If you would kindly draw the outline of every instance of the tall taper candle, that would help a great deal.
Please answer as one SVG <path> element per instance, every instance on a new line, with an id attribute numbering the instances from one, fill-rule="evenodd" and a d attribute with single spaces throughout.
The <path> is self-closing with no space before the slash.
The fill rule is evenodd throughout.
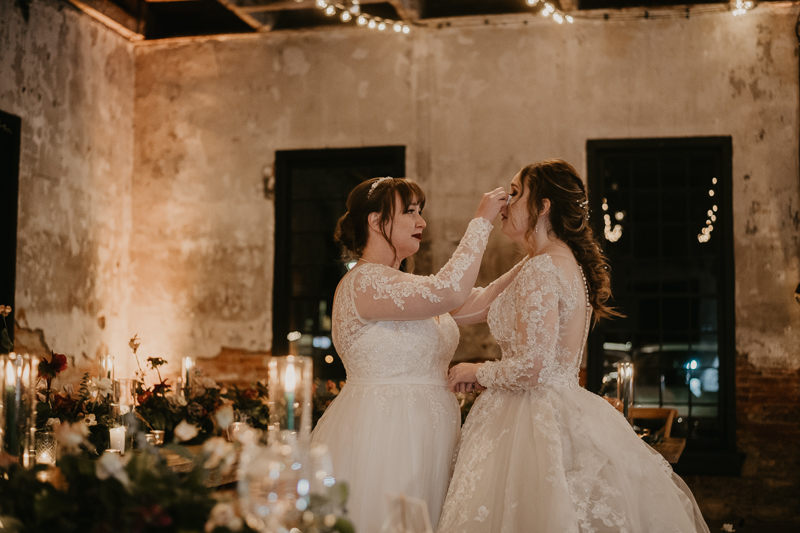
<path id="1" fill-rule="evenodd" d="M 285 395 L 287 407 L 287 425 L 286 429 L 291 430 L 295 430 L 294 415 L 295 392 L 296 384 L 296 376 L 294 363 L 288 363 L 285 374 Z"/>

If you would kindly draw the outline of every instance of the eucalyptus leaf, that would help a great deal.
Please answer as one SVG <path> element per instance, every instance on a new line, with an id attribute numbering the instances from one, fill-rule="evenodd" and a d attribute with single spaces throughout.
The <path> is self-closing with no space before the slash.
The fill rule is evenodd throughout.
<path id="1" fill-rule="evenodd" d="M 0 344 L 7 350 L 12 350 L 14 346 L 9 336 L 8 330 L 4 328 L 0 333 Z"/>

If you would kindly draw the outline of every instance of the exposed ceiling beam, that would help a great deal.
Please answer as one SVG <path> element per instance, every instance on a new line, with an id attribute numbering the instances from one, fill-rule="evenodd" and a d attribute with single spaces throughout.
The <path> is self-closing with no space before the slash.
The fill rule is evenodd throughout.
<path id="1" fill-rule="evenodd" d="M 276 0 L 268 1 L 264 3 L 248 2 L 249 5 L 240 5 L 239 9 L 247 13 L 272 12 L 316 8 L 316 0 Z M 362 5 L 386 3 L 395 4 L 395 0 L 362 0 L 358 3 Z M 401 4 L 403 0 L 396 0 Z"/>

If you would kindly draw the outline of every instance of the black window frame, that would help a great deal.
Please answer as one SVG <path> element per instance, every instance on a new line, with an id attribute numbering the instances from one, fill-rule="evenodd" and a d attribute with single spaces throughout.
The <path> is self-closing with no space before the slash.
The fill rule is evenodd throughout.
<path id="1" fill-rule="evenodd" d="M 16 310 L 15 296 L 18 216 L 21 133 L 22 121 L 20 117 L 0 111 L 0 305 L 7 305 L 12 307 L 12 311 L 6 319 L 10 340 L 14 341 L 14 326 Z M 8 351 L 0 346 L 0 354 Z"/>
<path id="2" fill-rule="evenodd" d="M 718 352 L 721 364 L 719 370 L 720 392 L 719 403 L 722 440 L 722 447 L 711 451 L 686 449 L 674 470 L 681 474 L 722 475 L 739 475 L 743 458 L 736 450 L 736 417 L 735 378 L 736 356 L 735 333 L 735 273 L 733 227 L 732 170 L 732 138 L 728 136 L 710 137 L 657 138 L 645 139 L 604 139 L 587 141 L 587 181 L 593 228 L 603 248 L 605 244 L 604 230 L 602 178 L 600 174 L 600 158 L 610 154 L 621 153 L 707 149 L 719 151 L 722 171 L 721 175 L 719 225 L 715 228 L 713 238 L 721 239 L 722 268 L 719 291 L 718 320 Z M 604 352 L 603 347 L 604 327 L 601 322 L 590 334 L 587 361 L 587 389 L 597 393 L 602 386 Z"/>
<path id="3" fill-rule="evenodd" d="M 292 253 L 291 244 L 292 204 L 291 174 L 294 167 L 306 164 L 317 165 L 321 163 L 333 165 L 364 164 L 389 167 L 404 171 L 393 177 L 401 177 L 405 174 L 406 164 L 406 147 L 401 145 L 363 147 L 285 150 L 275 151 L 275 185 L 274 189 L 275 213 L 275 246 L 273 280 L 272 355 L 289 354 L 290 343 L 287 337 L 290 324 L 289 307 L 292 296 L 290 282 Z M 319 376 L 319 361 L 315 360 L 315 376 Z M 331 348 L 331 353 L 337 355 L 335 349 Z M 377 176 L 363 176 L 367 179 Z"/>

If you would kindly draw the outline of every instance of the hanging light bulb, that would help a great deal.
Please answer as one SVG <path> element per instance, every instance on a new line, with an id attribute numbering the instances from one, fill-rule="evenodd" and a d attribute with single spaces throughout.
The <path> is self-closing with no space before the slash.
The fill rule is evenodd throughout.
<path id="1" fill-rule="evenodd" d="M 526 3 L 530 6 L 535 6 L 537 3 L 538 5 L 539 0 L 526 0 Z"/>
<path id="2" fill-rule="evenodd" d="M 395 23 L 393 27 L 394 31 L 399 33 L 402 32 L 403 26 L 399 23 Z"/>
<path id="3" fill-rule="evenodd" d="M 328 5 L 325 9 L 325 11 L 326 15 L 331 16 L 335 14 L 336 12 L 336 8 L 332 5 Z"/>
<path id="4" fill-rule="evenodd" d="M 328 4 L 327 4 L 326 0 L 317 0 L 316 3 L 317 7 L 321 9 L 325 9 L 326 8 Z"/>
<path id="5" fill-rule="evenodd" d="M 404 34 L 409 34 L 410 32 L 410 27 L 404 24 L 402 30 Z"/>
<path id="6" fill-rule="evenodd" d="M 357 20 L 357 24 L 363 26 L 367 24 L 367 19 L 362 15 L 360 16 L 359 16 Z"/>
<path id="7" fill-rule="evenodd" d="M 382 31 L 386 29 L 386 25 L 384 22 L 380 22 L 378 25 L 378 30 Z"/>
<path id="8" fill-rule="evenodd" d="M 343 11 L 340 16 L 341 20 L 344 22 L 348 22 L 352 17 L 349 11 Z"/>
<path id="9" fill-rule="evenodd" d="M 368 23 L 368 27 L 371 29 L 372 29 L 376 28 L 377 24 L 376 24 L 375 20 L 370 19 Z"/>
<path id="10" fill-rule="evenodd" d="M 554 13 L 553 16 L 553 20 L 554 20 L 559 24 L 563 24 L 564 20 L 563 16 L 559 13 Z"/>
<path id="11" fill-rule="evenodd" d="M 573 17 L 569 15 L 566 15 L 565 17 L 568 23 L 572 24 L 574 21 Z"/>

